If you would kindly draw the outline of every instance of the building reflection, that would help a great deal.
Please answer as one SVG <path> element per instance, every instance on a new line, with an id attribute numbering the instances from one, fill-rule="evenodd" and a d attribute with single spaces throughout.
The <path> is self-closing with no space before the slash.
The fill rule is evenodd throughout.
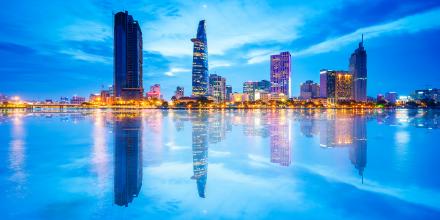
<path id="1" fill-rule="evenodd" d="M 282 166 L 289 166 L 291 163 L 291 127 L 289 121 L 286 117 L 286 112 L 282 111 L 278 112 L 273 111 L 268 114 L 269 129 L 270 135 L 270 145 L 271 163 L 277 163 Z"/>
<path id="2" fill-rule="evenodd" d="M 366 117 L 362 116 L 355 116 L 354 118 L 353 131 L 353 143 L 351 149 L 350 147 L 349 155 L 351 162 L 358 171 L 359 174 L 362 178 L 362 183 L 363 181 L 363 173 L 366 166 L 367 160 L 367 130 L 366 121 L 367 121 Z"/>
<path id="3" fill-rule="evenodd" d="M 126 206 L 133 201 L 133 198 L 138 196 L 142 185 L 142 122 L 139 113 L 115 113 L 114 116 L 114 156 L 114 201 L 116 205 L 122 206 Z"/>
<path id="4" fill-rule="evenodd" d="M 208 113 L 204 112 L 197 112 L 192 119 L 192 143 L 193 165 L 193 176 L 190 178 L 196 180 L 198 193 L 199 197 L 205 198 L 205 192 L 207 179 L 208 163 Z"/>

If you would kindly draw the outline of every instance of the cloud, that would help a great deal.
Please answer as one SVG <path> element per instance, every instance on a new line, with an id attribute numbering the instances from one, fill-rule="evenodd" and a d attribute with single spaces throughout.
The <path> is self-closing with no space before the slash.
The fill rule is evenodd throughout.
<path id="1" fill-rule="evenodd" d="M 72 56 L 75 59 L 89 62 L 94 63 L 112 64 L 112 58 L 110 57 L 103 56 L 87 53 L 81 50 L 77 49 L 70 49 L 66 50 L 61 50 L 60 53 Z"/>
<path id="2" fill-rule="evenodd" d="M 388 34 L 413 33 L 428 29 L 436 28 L 440 27 L 440 7 L 429 11 L 401 18 L 394 21 L 382 24 L 361 28 L 351 33 L 335 38 L 327 40 L 309 47 L 303 50 L 298 51 L 293 54 L 296 56 L 305 56 L 312 55 L 334 51 L 336 51 L 345 46 L 360 40 L 361 34 L 365 34 L 365 39 L 371 39 Z"/>
<path id="3" fill-rule="evenodd" d="M 177 73 L 181 73 L 190 72 L 191 70 L 189 69 L 176 67 L 172 67 L 169 71 L 165 72 L 165 75 L 168 76 L 172 77 L 176 75 Z"/>
<path id="4" fill-rule="evenodd" d="M 215 61 L 210 61 L 209 64 L 209 69 L 213 69 L 223 67 L 228 67 L 232 66 L 232 63 L 228 62 L 230 61 L 218 60 L 213 60 Z"/>
<path id="5" fill-rule="evenodd" d="M 158 52 L 165 56 L 191 56 L 192 52 L 192 44 L 189 40 L 196 35 L 198 21 L 202 18 L 206 20 L 207 25 L 208 45 L 210 55 L 223 55 L 228 51 L 248 44 L 266 42 L 289 42 L 298 37 L 296 31 L 296 27 L 302 25 L 302 19 L 305 11 L 295 10 L 291 7 L 284 7 L 274 8 L 262 2 L 255 4 L 255 2 L 240 2 L 230 1 L 218 3 L 213 3 L 202 10 L 193 10 L 201 5 L 197 3 L 184 1 L 179 6 L 179 16 L 167 17 L 163 16 L 152 22 L 143 23 L 142 29 L 145 36 L 148 36 L 149 40 L 144 42 L 144 48 L 147 50 Z"/>
<path id="6" fill-rule="evenodd" d="M 258 49 L 249 51 L 247 55 L 246 54 L 247 59 L 248 57 L 247 64 L 255 64 L 264 62 L 269 60 L 270 55 L 274 54 L 280 50 L 277 48 L 271 48 L 269 49 Z"/>
<path id="7" fill-rule="evenodd" d="M 93 21 L 79 21 L 74 24 L 67 26 L 61 30 L 62 32 L 62 37 L 64 40 L 81 41 L 101 41 L 110 40 L 112 37 L 112 28 L 108 25 Z"/>

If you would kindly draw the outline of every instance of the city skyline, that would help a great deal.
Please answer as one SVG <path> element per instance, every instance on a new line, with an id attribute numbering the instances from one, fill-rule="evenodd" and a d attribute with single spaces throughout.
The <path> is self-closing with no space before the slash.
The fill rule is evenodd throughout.
<path id="1" fill-rule="evenodd" d="M 308 4 L 259 2 L 254 4 L 244 1 L 242 6 L 230 1 L 220 4 L 179 3 L 168 7 L 162 5 L 141 3 L 145 7 L 137 7 L 136 3 L 125 5 L 113 3 L 102 5 L 79 1 L 79 5 L 95 13 L 85 14 L 69 10 L 68 3 L 44 4 L 43 7 L 51 7 L 52 11 L 65 12 L 65 19 L 48 19 L 59 14 L 49 13 L 43 16 L 18 17 L 10 13 L 36 15 L 31 3 L 19 8 L 11 3 L 5 3 L 6 12 L 3 16 L 3 29 L 0 33 L 0 53 L 3 79 L 0 83 L 0 93 L 11 96 L 19 95 L 25 99 L 57 98 L 76 94 L 86 97 L 93 92 L 98 92 L 102 85 L 112 85 L 112 11 L 123 7 L 138 20 L 144 33 L 144 88 L 159 83 L 167 100 L 172 96 L 177 85 L 191 89 L 191 43 L 187 40 L 194 36 L 194 28 L 201 18 L 208 21 L 210 74 L 214 72 L 225 77 L 236 93 L 244 81 L 268 80 L 270 55 L 290 50 L 292 57 L 292 96 L 299 96 L 299 84 L 307 80 L 319 81 L 319 70 L 323 68 L 336 69 L 348 69 L 347 60 L 359 42 L 361 33 L 365 33 L 365 45 L 369 53 L 368 66 L 369 96 L 394 90 L 400 94 L 408 94 L 416 89 L 438 87 L 439 77 L 434 67 L 435 57 L 431 54 L 440 47 L 435 38 L 439 32 L 439 3 L 433 2 L 396 1 L 364 3 L 343 3 L 338 10 L 335 2 L 329 2 L 317 8 L 321 14 L 310 16 L 300 13 L 296 16 L 288 17 L 282 22 L 274 22 L 279 18 L 295 11 L 296 5 L 314 11 L 315 1 Z M 326 24 L 338 21 L 338 16 L 325 22 L 326 14 L 337 12 L 342 14 L 347 11 L 360 11 L 359 15 L 331 28 L 323 28 Z M 236 8 L 241 9 L 241 15 L 227 14 L 234 22 L 219 19 L 223 14 L 215 11 L 233 12 Z M 279 10 L 279 15 L 270 15 L 266 12 L 256 19 L 257 12 Z M 274 27 L 261 34 L 262 28 L 269 24 Z M 383 11 L 382 15 L 372 15 L 373 9 Z M 230 32 L 239 24 L 242 29 Z M 409 80 L 406 84 L 395 78 Z M 146 11 L 154 18 L 149 20 Z M 175 28 L 177 24 L 181 24 L 182 28 Z M 418 74 L 424 77 L 410 77 Z M 49 25 L 51 30 L 45 29 Z"/>

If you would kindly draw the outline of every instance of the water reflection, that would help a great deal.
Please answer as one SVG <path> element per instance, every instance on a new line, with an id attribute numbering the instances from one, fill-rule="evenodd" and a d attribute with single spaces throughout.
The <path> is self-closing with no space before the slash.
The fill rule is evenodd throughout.
<path id="1" fill-rule="evenodd" d="M 142 185 L 142 122 L 139 113 L 119 113 L 114 115 L 114 162 L 114 201 L 116 205 L 123 206 L 128 206 L 128 204 L 132 202 L 133 198 L 138 196 Z"/>
<path id="2" fill-rule="evenodd" d="M 207 177 L 208 167 L 208 114 L 205 112 L 198 112 L 192 119 L 192 143 L 193 165 L 193 171 L 194 175 L 190 178 L 196 180 L 197 185 L 197 189 L 199 197 L 205 198 L 205 193 Z M 214 130 L 219 131 L 218 127 Z M 211 131 L 214 129 L 210 129 Z"/>

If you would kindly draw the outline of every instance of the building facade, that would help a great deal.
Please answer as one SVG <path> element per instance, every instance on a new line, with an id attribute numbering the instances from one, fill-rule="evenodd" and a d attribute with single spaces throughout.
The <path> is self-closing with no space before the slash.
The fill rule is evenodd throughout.
<path id="1" fill-rule="evenodd" d="M 159 84 L 155 84 L 151 86 L 150 85 L 150 90 L 151 91 L 147 92 L 147 98 L 154 99 L 162 99 L 161 90 L 160 85 Z"/>
<path id="2" fill-rule="evenodd" d="M 231 99 L 232 90 L 232 86 L 230 85 L 226 85 L 226 101 L 230 101 Z"/>
<path id="3" fill-rule="evenodd" d="M 209 77 L 209 95 L 213 97 L 216 102 L 222 102 L 226 101 L 226 79 L 223 77 L 216 74 L 211 74 Z"/>
<path id="4" fill-rule="evenodd" d="M 125 100 L 141 99 L 143 95 L 143 73 L 142 64 L 143 66 L 142 33 L 138 21 L 134 20 L 132 16 L 126 11 L 115 14 L 114 21 L 114 97 Z"/>
<path id="5" fill-rule="evenodd" d="M 283 52 L 276 55 L 271 55 L 270 60 L 270 75 L 271 89 L 271 93 L 278 93 L 276 94 L 283 93 L 286 97 L 291 97 L 291 55 L 289 52 Z"/>
<path id="6" fill-rule="evenodd" d="M 174 94 L 175 99 L 179 99 L 183 97 L 184 97 L 184 87 L 177 86 L 176 88 L 175 95 Z"/>
<path id="7" fill-rule="evenodd" d="M 364 48 L 363 43 L 363 35 L 362 40 L 359 44 L 359 46 L 352 54 L 349 60 L 349 69 L 353 77 L 353 97 L 355 101 L 362 102 L 367 102 L 367 54 Z"/>
<path id="8" fill-rule="evenodd" d="M 352 96 L 353 90 L 352 88 L 353 84 L 353 77 L 351 73 L 347 71 L 337 70 L 324 70 L 326 69 L 320 71 L 320 83 L 321 81 L 320 90 L 320 96 L 323 98 L 327 98 L 327 102 L 333 104 L 342 101 L 348 101 L 353 100 L 353 94 Z"/>
<path id="9" fill-rule="evenodd" d="M 307 80 L 307 81 L 301 84 L 300 87 L 300 98 L 302 99 L 306 99 L 319 98 L 320 96 L 320 85 L 316 83 L 315 83 L 311 80 Z"/>
<path id="10" fill-rule="evenodd" d="M 206 97 L 208 94 L 208 87 L 209 83 L 208 74 L 208 49 L 207 44 L 206 31 L 205 20 L 201 20 L 199 23 L 196 38 L 192 38 L 191 40 L 194 44 L 193 52 L 192 75 L 192 97 Z"/>
<path id="11" fill-rule="evenodd" d="M 337 102 L 344 101 L 349 101 L 353 100 L 352 92 L 353 80 L 352 74 L 348 72 L 344 71 L 341 71 L 336 74 L 336 83 L 335 94 L 335 98 Z"/>

